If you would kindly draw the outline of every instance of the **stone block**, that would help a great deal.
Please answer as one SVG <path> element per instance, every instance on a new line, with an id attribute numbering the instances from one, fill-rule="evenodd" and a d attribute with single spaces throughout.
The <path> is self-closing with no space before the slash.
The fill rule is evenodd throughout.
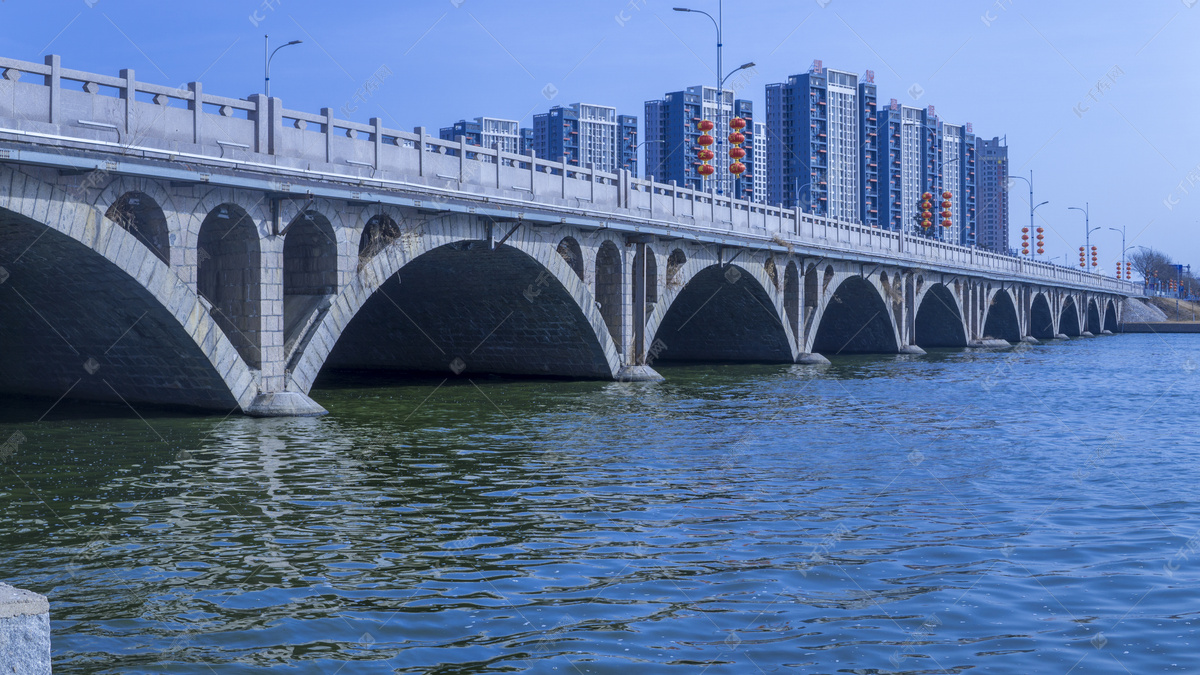
<path id="1" fill-rule="evenodd" d="M 49 605 L 47 599 L 42 595 L 0 583 L 0 673 L 18 673 L 22 675 L 51 675 Z"/>

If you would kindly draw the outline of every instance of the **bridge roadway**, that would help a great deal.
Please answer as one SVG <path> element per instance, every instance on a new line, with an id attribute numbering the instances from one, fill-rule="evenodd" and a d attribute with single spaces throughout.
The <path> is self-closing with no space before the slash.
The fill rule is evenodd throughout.
<path id="1" fill-rule="evenodd" d="M 922 353 L 922 347 L 988 346 L 1097 334 L 1116 328 L 1123 298 L 1142 291 L 1128 282 L 680 187 L 452 141 L 385 128 L 377 117 L 364 124 L 284 108 L 279 98 L 233 99 L 204 93 L 200 82 L 172 88 L 138 81 L 131 69 L 115 77 L 67 69 L 52 55 L 40 64 L 0 58 L 0 391 L 236 410 L 255 415 L 320 414 L 307 393 L 324 367 L 654 380 L 654 361 L 823 362 L 822 353 Z"/>

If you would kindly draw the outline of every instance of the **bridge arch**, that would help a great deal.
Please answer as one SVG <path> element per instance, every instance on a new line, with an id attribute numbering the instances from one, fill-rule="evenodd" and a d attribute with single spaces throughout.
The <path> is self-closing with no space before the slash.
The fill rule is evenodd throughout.
<path id="1" fill-rule="evenodd" d="M 1009 291 L 1005 289 L 998 289 L 992 296 L 985 311 L 986 315 L 983 326 L 983 339 L 1002 339 L 1012 343 L 1020 342 L 1022 336 L 1021 333 L 1019 316 L 1015 304 Z"/>
<path id="2" fill-rule="evenodd" d="M 386 213 L 376 213 L 370 217 L 364 225 L 360 236 L 358 250 L 360 261 L 360 265 L 373 258 L 399 238 L 401 234 L 401 230 L 395 219 Z"/>
<path id="3" fill-rule="evenodd" d="M 1098 303 L 1096 298 L 1088 299 L 1087 307 L 1086 330 L 1094 335 L 1098 335 L 1102 333 L 1102 318 L 1100 312 Z"/>
<path id="4" fill-rule="evenodd" d="M 668 293 L 652 315 L 646 329 L 650 343 L 659 342 L 666 347 L 658 355 L 659 360 L 792 363 L 796 359 L 795 340 L 786 325 L 781 295 L 769 278 L 765 264 L 706 264 L 704 260 L 696 259 L 683 268 L 683 286 Z"/>
<path id="5" fill-rule="evenodd" d="M 183 260 L 184 244 L 187 238 L 181 230 L 185 225 L 176 212 L 173 198 L 157 181 L 122 176 L 114 179 L 101 191 L 94 204 L 108 219 L 118 223 L 128 231 L 133 225 L 135 237 L 154 251 L 159 259 L 171 266 L 178 266 Z M 114 217 L 123 218 L 125 222 L 117 221 Z"/>
<path id="6" fill-rule="evenodd" d="M 248 213 L 236 204 L 224 203 L 213 208 L 202 222 L 197 239 L 197 293 L 210 304 L 213 317 L 250 368 L 259 368 L 262 362 L 261 339 L 262 326 L 261 287 L 261 251 L 257 227 Z"/>
<path id="7" fill-rule="evenodd" d="M 1035 293 L 1031 302 L 1030 317 L 1030 327 L 1029 332 L 1031 336 L 1039 340 L 1046 340 L 1053 339 L 1057 333 L 1054 317 L 1051 310 L 1049 301 L 1045 293 Z"/>
<path id="8" fill-rule="evenodd" d="M 564 260 L 581 281 L 585 281 L 584 262 L 582 250 L 577 240 L 573 237 L 567 236 L 560 241 L 557 247 L 557 252 Z"/>
<path id="9" fill-rule="evenodd" d="M 595 267 L 595 294 L 597 303 L 611 339 L 620 353 L 624 352 L 622 272 L 621 252 L 612 241 L 604 240 L 597 251 Z"/>
<path id="10" fill-rule="evenodd" d="M 823 305 L 811 351 L 827 355 L 861 353 L 898 353 L 900 344 L 895 326 L 879 289 L 860 275 L 849 275 L 836 288 L 828 300 Z"/>
<path id="11" fill-rule="evenodd" d="M 170 264 L 170 236 L 165 215 L 162 209 L 153 198 L 142 192 L 131 191 L 124 194 L 106 210 L 105 217 L 125 229 L 154 253 L 165 264 Z"/>
<path id="12" fill-rule="evenodd" d="M 914 343 L 921 347 L 965 347 L 967 343 L 967 335 L 961 310 L 953 292 L 943 282 L 930 285 L 921 296 L 915 319 Z"/>
<path id="13" fill-rule="evenodd" d="M 1070 337 L 1076 337 L 1080 336 L 1082 331 L 1080 320 L 1079 311 L 1073 296 L 1069 294 L 1064 298 L 1059 320 L 1059 332 Z"/>
<path id="14" fill-rule="evenodd" d="M 798 264 L 794 261 L 789 261 L 785 269 L 784 280 L 784 305 L 789 327 L 793 338 L 793 343 L 798 348 L 801 337 L 799 321 L 800 290 L 800 278 Z"/>
<path id="15" fill-rule="evenodd" d="M 612 378 L 619 372 L 621 360 L 594 297 L 559 253 L 556 243 L 543 241 L 527 227 L 517 231 L 505 244 L 493 249 L 488 246 L 486 224 L 468 215 L 444 218 L 411 237 L 402 237 L 374 255 L 330 303 L 329 311 L 300 339 L 304 345 L 289 361 L 294 385 L 307 392 L 324 366 L 344 368 L 368 367 L 394 370 L 468 373 L 491 372 L 513 374 Z"/>
<path id="16" fill-rule="evenodd" d="M 0 166 L 0 183 L 9 188 L 0 192 L 0 253 L 9 276 L 0 289 L 0 365 L 0 387 L 11 392 L 59 397 L 65 394 L 92 399 L 187 406 L 223 410 L 248 406 L 257 392 L 255 375 L 241 359 L 190 286 L 134 235 L 102 215 L 111 204 L 96 206 L 81 201 L 80 195 L 8 167 Z M 32 304 L 39 314 L 25 317 Z"/>
<path id="17" fill-rule="evenodd" d="M 321 212 L 306 210 L 293 218 L 285 230 L 283 249 L 283 274 L 282 278 L 283 306 L 284 354 L 290 354 L 297 340 L 307 326 L 328 304 L 328 298 L 336 295 L 339 285 L 337 240 L 332 224 Z"/>
<path id="18" fill-rule="evenodd" d="M 1116 308 L 1116 304 L 1112 299 L 1108 299 L 1105 304 L 1106 305 L 1102 330 L 1116 332 L 1118 328 L 1118 322 Z"/>

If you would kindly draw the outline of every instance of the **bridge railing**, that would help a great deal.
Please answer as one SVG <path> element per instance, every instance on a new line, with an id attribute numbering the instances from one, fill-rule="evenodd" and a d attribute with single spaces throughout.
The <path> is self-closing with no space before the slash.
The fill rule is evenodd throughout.
<path id="1" fill-rule="evenodd" d="M 521 200 L 720 233 L 736 232 L 863 253 L 888 253 L 901 260 L 981 267 L 1053 282 L 1067 282 L 1131 294 L 1142 292 L 1139 284 L 929 239 L 817 216 L 802 211 L 737 199 L 670 183 L 636 178 L 627 171 L 610 173 L 558 161 L 467 144 L 464 139 L 446 140 L 429 135 L 423 126 L 408 132 L 385 128 L 378 117 L 363 123 L 338 119 L 330 107 L 317 114 L 285 109 L 280 99 L 256 94 L 241 100 L 206 94 L 198 81 L 171 87 L 138 81 L 133 70 L 121 70 L 119 78 L 63 68 L 58 56 L 50 55 L 43 64 L 0 58 L 0 113 L 10 131 L 33 132 L 63 140 L 79 140 L 106 146 L 115 151 L 160 151 L 169 154 L 189 154 L 236 165 L 308 170 L 313 166 L 354 179 L 385 179 L 449 190 Z"/>

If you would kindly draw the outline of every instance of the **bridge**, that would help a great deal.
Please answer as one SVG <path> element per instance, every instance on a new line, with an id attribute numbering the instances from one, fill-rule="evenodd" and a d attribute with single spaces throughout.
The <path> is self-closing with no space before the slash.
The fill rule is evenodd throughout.
<path id="1" fill-rule="evenodd" d="M 316 114 L 285 109 L 278 97 L 229 98 L 206 93 L 198 81 L 174 88 L 139 81 L 131 69 L 114 77 L 64 68 L 56 55 L 37 63 L 0 58 L 0 392 L 190 406 L 268 416 L 324 413 L 306 394 L 326 367 L 653 380 L 657 361 L 812 363 L 846 353 L 921 353 L 925 347 L 984 347 L 1103 333 L 1117 327 L 1123 297 L 1142 294 L 1140 285 L 1084 272 L 657 182 L 431 137 L 422 126 L 408 132 L 336 118 L 329 107 Z"/>

